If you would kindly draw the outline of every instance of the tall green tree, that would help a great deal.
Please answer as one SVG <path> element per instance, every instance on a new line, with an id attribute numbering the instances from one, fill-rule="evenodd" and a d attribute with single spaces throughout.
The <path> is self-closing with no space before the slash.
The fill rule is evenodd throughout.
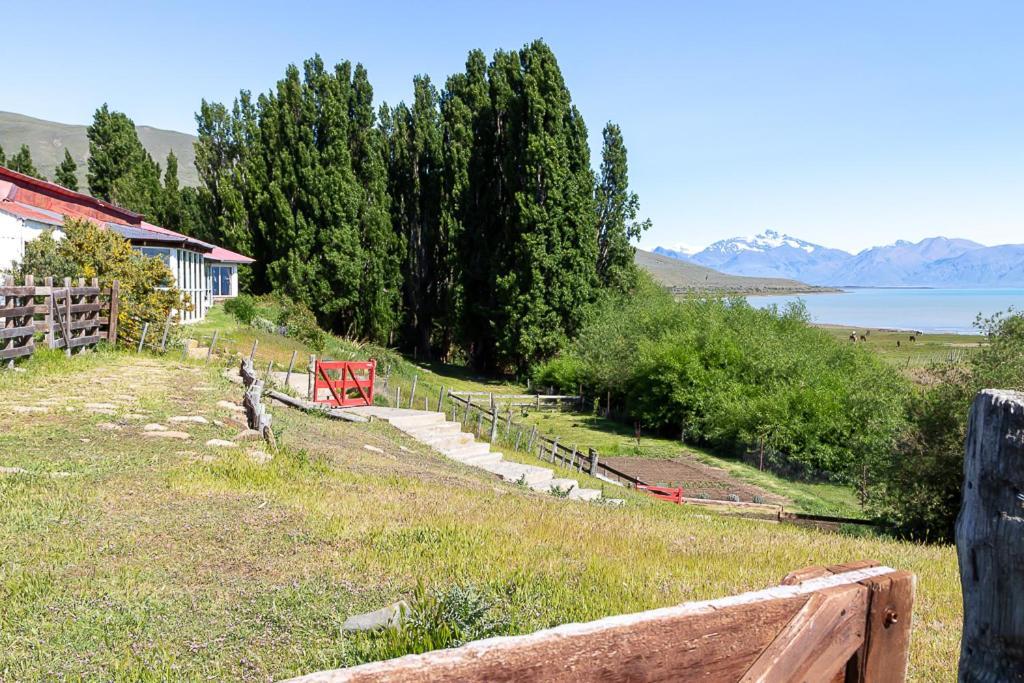
<path id="1" fill-rule="evenodd" d="M 33 162 L 28 145 L 22 144 L 18 152 L 9 158 L 7 162 L 7 167 L 14 171 L 26 175 L 45 180 L 45 176 L 37 170 Z"/>
<path id="2" fill-rule="evenodd" d="M 7 161 L 6 159 L 6 155 L 1 145 L 0 147 L 0 165 L 6 165 Z"/>
<path id="3" fill-rule="evenodd" d="M 602 286 L 623 291 L 629 288 L 635 282 L 636 268 L 634 261 L 635 249 L 632 245 L 651 224 L 650 220 L 638 221 L 639 197 L 629 189 L 628 178 L 627 152 L 619 126 L 609 122 L 603 130 L 602 162 L 594 194 L 597 207 L 597 274 Z"/>
<path id="4" fill-rule="evenodd" d="M 169 151 L 164 172 L 164 179 L 158 207 L 157 220 L 161 226 L 178 231 L 183 227 L 185 210 L 178 175 L 178 160 L 173 151 Z"/>
<path id="5" fill-rule="evenodd" d="M 114 201 L 115 184 L 144 162 L 148 157 L 138 138 L 134 123 L 126 114 L 110 110 L 105 102 L 94 114 L 93 122 L 87 129 L 87 136 L 89 143 L 89 157 L 87 163 L 87 180 L 90 192 L 93 196 L 106 201 Z"/>
<path id="6" fill-rule="evenodd" d="M 68 149 L 65 147 L 63 159 L 56 169 L 54 179 L 56 183 L 72 191 L 78 191 L 77 166 Z"/>

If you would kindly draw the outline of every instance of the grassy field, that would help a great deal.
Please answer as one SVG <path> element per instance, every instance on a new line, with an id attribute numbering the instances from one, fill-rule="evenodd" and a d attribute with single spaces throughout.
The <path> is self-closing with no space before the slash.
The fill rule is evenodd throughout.
<path id="1" fill-rule="evenodd" d="M 981 336 L 946 333 L 926 333 L 918 336 L 914 331 L 906 331 L 872 328 L 859 328 L 835 325 L 821 325 L 838 340 L 849 343 L 849 334 L 854 333 L 858 339 L 856 343 L 865 345 L 897 367 L 911 369 L 923 368 L 931 364 L 950 361 L 961 362 L 984 341 Z M 916 341 L 910 341 L 911 334 L 916 337 Z M 865 337 L 865 341 L 860 341 L 861 334 Z"/>
<path id="2" fill-rule="evenodd" d="M 203 445 L 208 438 L 230 438 L 238 428 L 217 401 L 239 399 L 240 388 L 224 380 L 219 367 L 158 357 L 103 353 L 72 358 L 42 353 L 22 366 L 26 372 L 0 374 L 0 466 L 24 468 L 25 473 L 0 476 L 0 680 L 268 680 L 362 661 L 368 651 L 339 628 L 345 617 L 409 596 L 419 583 L 429 587 L 474 586 L 492 597 L 503 616 L 502 633 L 522 633 L 557 624 L 773 586 L 791 568 L 869 558 L 917 573 L 919 581 L 911 651 L 912 680 L 949 680 L 955 676 L 960 620 L 959 583 L 954 549 L 832 534 L 716 515 L 687 507 L 662 504 L 626 492 L 622 509 L 577 503 L 523 491 L 436 455 L 401 436 L 385 424 L 357 425 L 310 416 L 277 405 L 271 409 L 282 446 L 265 465 L 256 464 L 245 448 L 219 449 Z M 202 415 L 211 422 L 175 426 L 192 434 L 186 442 L 142 438 L 142 422 L 168 422 L 174 415 Z"/>

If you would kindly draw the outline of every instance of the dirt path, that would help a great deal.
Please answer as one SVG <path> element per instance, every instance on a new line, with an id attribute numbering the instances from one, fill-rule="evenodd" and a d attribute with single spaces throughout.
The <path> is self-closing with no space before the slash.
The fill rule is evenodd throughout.
<path id="1" fill-rule="evenodd" d="M 783 497 L 737 479 L 722 469 L 705 464 L 692 457 L 680 456 L 672 459 L 655 459 L 636 457 L 602 457 L 600 460 L 621 471 L 636 477 L 653 485 L 680 486 L 684 487 L 684 495 L 690 497 L 705 497 L 712 499 L 728 500 L 728 495 L 734 495 L 744 502 L 763 502 L 790 505 L 791 501 Z"/>

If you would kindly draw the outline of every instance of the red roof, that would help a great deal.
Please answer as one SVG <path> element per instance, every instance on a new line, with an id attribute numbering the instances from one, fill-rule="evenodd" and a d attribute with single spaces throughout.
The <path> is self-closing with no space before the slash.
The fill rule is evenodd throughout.
<path id="1" fill-rule="evenodd" d="M 182 234 L 144 221 L 143 216 L 85 194 L 72 191 L 59 185 L 28 176 L 0 166 L 0 210 L 27 219 L 53 225 L 60 225 L 62 216 L 88 219 L 101 224 L 131 227 L 132 239 L 144 239 L 144 232 L 175 236 L 211 249 L 204 257 L 213 261 L 244 264 L 254 263 L 254 259 L 214 245 L 208 245 Z"/>

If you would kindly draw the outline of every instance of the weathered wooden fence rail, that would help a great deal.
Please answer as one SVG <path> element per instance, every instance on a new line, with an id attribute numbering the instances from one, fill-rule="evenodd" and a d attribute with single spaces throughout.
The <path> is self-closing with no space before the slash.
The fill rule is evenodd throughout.
<path id="1" fill-rule="evenodd" d="M 42 345 L 51 348 L 63 348 L 69 356 L 75 349 L 91 347 L 104 340 L 115 343 L 117 338 L 117 322 L 119 303 L 119 284 L 116 280 L 109 288 L 101 288 L 96 277 L 87 283 L 84 278 L 79 278 L 75 284 L 69 277 L 64 279 L 62 285 L 55 284 L 53 278 L 45 278 L 43 286 L 37 285 L 33 276 L 27 275 L 23 285 L 15 285 L 13 277 L 6 277 L 0 289 L 0 321 L 0 361 L 8 361 L 35 353 L 37 337 L 41 337 Z"/>
<path id="2" fill-rule="evenodd" d="M 829 567 L 812 567 L 789 574 L 778 587 L 704 602 L 697 602 L 578 624 L 569 624 L 522 636 L 492 638 L 449 649 L 299 677 L 290 683 L 315 683 L 477 681 L 699 681 L 707 683 L 763 682 L 899 683 L 905 680 L 915 585 L 915 575 L 866 561 Z"/>

